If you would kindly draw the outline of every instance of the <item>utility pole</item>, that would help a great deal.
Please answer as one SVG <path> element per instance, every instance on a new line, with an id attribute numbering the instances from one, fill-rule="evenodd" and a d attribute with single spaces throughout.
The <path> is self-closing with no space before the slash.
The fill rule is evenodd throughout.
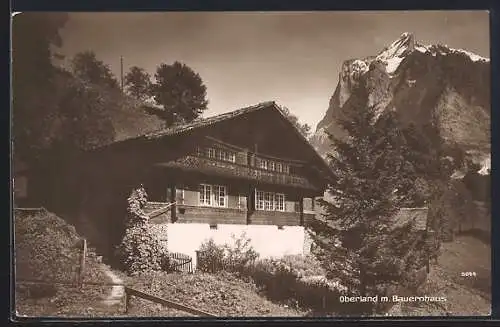
<path id="1" fill-rule="evenodd" d="M 122 92 L 124 88 L 123 71 L 123 56 L 120 56 L 120 75 L 121 87 Z"/>

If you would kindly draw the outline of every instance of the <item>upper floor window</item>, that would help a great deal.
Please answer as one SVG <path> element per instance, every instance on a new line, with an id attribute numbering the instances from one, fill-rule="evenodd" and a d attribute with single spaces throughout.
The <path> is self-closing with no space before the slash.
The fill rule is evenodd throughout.
<path id="1" fill-rule="evenodd" d="M 276 170 L 277 172 L 281 172 L 283 171 L 283 167 L 281 163 L 276 163 Z"/>
<path id="2" fill-rule="evenodd" d="M 214 148 L 207 148 L 207 154 L 208 158 L 216 158 L 216 152 Z"/>
<path id="3" fill-rule="evenodd" d="M 217 157 L 219 160 L 231 162 L 235 162 L 235 153 L 225 150 L 219 149 L 221 150 L 217 150 Z"/>
<path id="4" fill-rule="evenodd" d="M 213 147 L 206 148 L 204 152 L 202 150 L 202 149 L 198 147 L 197 149 L 197 153 L 198 155 L 202 155 L 204 153 L 208 158 L 221 160 L 222 161 L 234 162 L 236 161 L 236 157 L 235 153 L 227 150 L 212 148 Z"/>
<path id="5" fill-rule="evenodd" d="M 263 169 L 268 169 L 268 161 L 264 159 L 261 159 L 260 162 L 260 168 Z"/>
<path id="6" fill-rule="evenodd" d="M 276 169 L 276 163 L 274 161 L 270 161 L 269 165 L 269 169 L 273 171 Z"/>

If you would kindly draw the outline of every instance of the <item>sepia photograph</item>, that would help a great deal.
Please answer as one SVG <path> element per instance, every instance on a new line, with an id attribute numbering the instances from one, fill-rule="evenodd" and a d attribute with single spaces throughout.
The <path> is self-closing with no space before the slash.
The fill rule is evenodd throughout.
<path id="1" fill-rule="evenodd" d="M 24 12 L 11 16 L 11 91 L 12 97 L 11 180 L 13 284 L 14 302 L 11 310 L 15 318 L 163 318 L 167 319 L 303 317 L 396 317 L 489 316 L 491 312 L 491 93 L 489 12 L 485 11 L 290 11 L 284 12 Z"/>

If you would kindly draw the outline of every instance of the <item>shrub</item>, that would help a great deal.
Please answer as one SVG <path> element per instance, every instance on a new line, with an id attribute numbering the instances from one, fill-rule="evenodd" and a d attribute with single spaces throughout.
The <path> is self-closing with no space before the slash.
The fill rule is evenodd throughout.
<path id="1" fill-rule="evenodd" d="M 210 272 L 212 273 L 223 270 L 224 266 L 225 254 L 225 247 L 216 245 L 213 239 L 209 239 L 208 241 L 203 243 L 200 248 L 198 252 L 198 256 L 197 269 L 204 272 Z"/>
<path id="2" fill-rule="evenodd" d="M 76 276 L 76 272 L 73 268 L 79 259 L 80 253 L 79 249 L 80 239 L 73 227 L 69 225 L 62 219 L 44 210 L 39 212 L 27 213 L 16 211 L 15 216 L 15 256 L 16 278 L 27 279 L 39 279 L 49 281 L 63 281 L 65 282 L 75 280 Z"/>
<path id="3" fill-rule="evenodd" d="M 126 230 L 124 237 L 118 248 L 117 255 L 123 267 L 128 273 L 133 274 L 144 271 L 153 271 L 162 270 L 162 268 L 168 268 L 168 257 L 156 236 L 151 233 L 147 225 L 137 225 Z"/>
<path id="4" fill-rule="evenodd" d="M 201 271 L 214 273 L 223 270 L 231 272 L 237 272 L 241 270 L 250 263 L 254 262 L 258 257 L 258 253 L 253 248 L 250 243 L 251 239 L 247 238 L 245 233 L 242 233 L 237 239 L 233 234 L 234 245 L 225 244 L 223 245 L 217 245 L 212 238 L 203 243 L 198 251 L 198 261 L 197 268 Z"/>
<path id="5" fill-rule="evenodd" d="M 225 263 L 229 271 L 238 271 L 248 264 L 254 262 L 259 256 L 258 254 L 251 245 L 251 240 L 247 237 L 244 231 L 238 238 L 232 235 L 234 242 L 234 246 L 225 245 L 226 262 Z"/>
<path id="6" fill-rule="evenodd" d="M 298 271 L 299 276 L 324 276 L 326 273 L 325 269 L 321 265 L 321 264 L 314 256 L 310 255 L 286 255 L 280 260 L 282 261 L 292 268 Z"/>
<path id="7" fill-rule="evenodd" d="M 131 274 L 147 271 L 170 270 L 170 264 L 168 255 L 157 236 L 152 232 L 148 222 L 149 217 L 145 213 L 143 209 L 147 202 L 147 195 L 142 185 L 139 189 L 133 190 L 128 199 L 128 216 L 127 227 L 123 238 L 117 249 L 116 254 L 124 270 Z"/>

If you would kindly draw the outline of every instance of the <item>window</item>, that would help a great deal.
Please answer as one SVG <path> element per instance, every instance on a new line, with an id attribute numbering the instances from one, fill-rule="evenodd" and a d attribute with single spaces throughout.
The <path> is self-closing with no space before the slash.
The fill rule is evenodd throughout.
<path id="1" fill-rule="evenodd" d="M 256 199 L 256 210 L 277 211 L 285 211 L 285 198 L 284 194 L 280 193 L 269 192 L 259 191 L 257 190 L 255 195 Z"/>
<path id="2" fill-rule="evenodd" d="M 256 191 L 256 209 L 259 210 L 264 210 L 264 192 L 260 191 Z"/>
<path id="3" fill-rule="evenodd" d="M 282 164 L 281 163 L 277 163 L 276 166 L 276 171 L 278 172 L 282 172 L 283 170 Z"/>
<path id="4" fill-rule="evenodd" d="M 208 148 L 207 151 L 207 156 L 210 158 L 216 158 L 216 153 L 215 149 L 211 148 Z"/>
<path id="5" fill-rule="evenodd" d="M 217 153 L 217 157 L 218 159 L 223 161 L 227 160 L 226 158 L 227 152 L 226 152 L 223 150 L 218 150 Z"/>
<path id="6" fill-rule="evenodd" d="M 268 211 L 273 211 L 274 209 L 274 193 L 269 192 L 265 192 L 264 194 L 265 210 Z"/>
<path id="7" fill-rule="evenodd" d="M 209 152 L 208 156 L 212 158 L 217 158 L 218 160 L 230 162 L 235 162 L 235 153 L 228 151 L 220 149 L 211 149 L 213 152 L 213 154 L 210 154 Z"/>
<path id="8" fill-rule="evenodd" d="M 217 224 L 209 224 L 210 229 L 215 230 L 219 229 L 218 228 Z"/>
<path id="9" fill-rule="evenodd" d="M 201 184 L 199 190 L 199 204 L 204 206 L 227 207 L 227 195 L 226 186 Z"/>
<path id="10" fill-rule="evenodd" d="M 275 169 L 275 162 L 271 161 L 270 164 L 270 170 L 274 171 Z"/>
<path id="11" fill-rule="evenodd" d="M 200 205 L 212 206 L 211 198 L 212 199 L 211 193 L 212 195 L 211 189 L 211 185 L 202 184 L 200 185 L 199 194 L 199 201 Z"/>
<path id="12" fill-rule="evenodd" d="M 276 193 L 278 194 L 275 194 L 275 210 L 280 211 L 285 211 L 285 198 L 284 194 L 280 193 Z"/>
<path id="13" fill-rule="evenodd" d="M 284 164 L 283 167 L 283 172 L 287 173 L 287 175 L 290 171 L 290 169 L 289 165 Z"/>
<path id="14" fill-rule="evenodd" d="M 268 161 L 263 159 L 261 159 L 260 162 L 260 168 L 263 169 L 268 169 Z"/>
<path id="15" fill-rule="evenodd" d="M 226 195 L 226 187 L 224 186 L 220 186 L 216 185 L 215 187 L 214 185 L 214 197 L 215 201 L 214 205 L 220 207 L 225 207 L 227 206 Z"/>

